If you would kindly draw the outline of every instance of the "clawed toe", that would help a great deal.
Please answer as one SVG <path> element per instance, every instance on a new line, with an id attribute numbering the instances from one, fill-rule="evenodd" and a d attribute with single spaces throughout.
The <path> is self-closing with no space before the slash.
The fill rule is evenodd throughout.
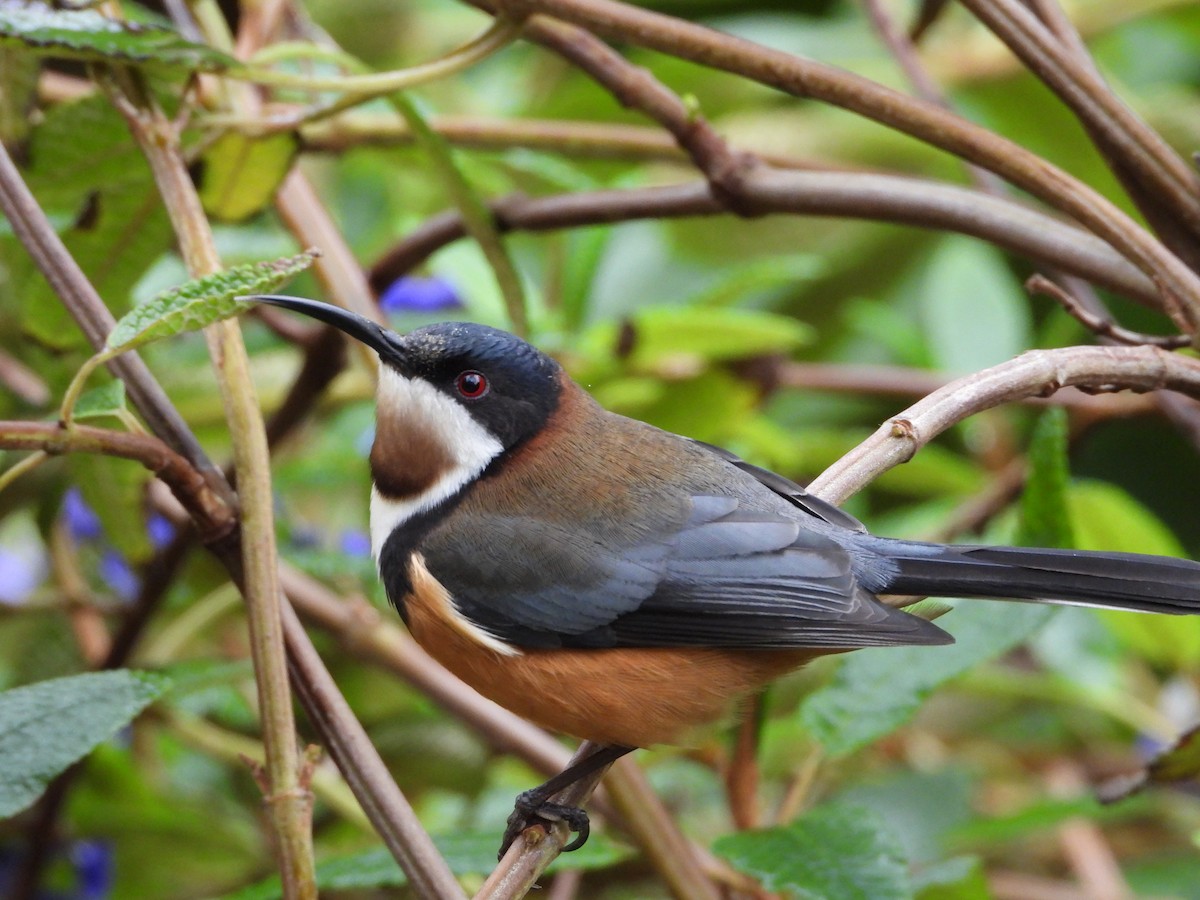
<path id="1" fill-rule="evenodd" d="M 535 789 L 519 795 L 514 805 L 514 809 L 508 820 L 498 857 L 502 859 L 513 842 L 529 827 L 539 824 L 549 827 L 554 822 L 564 822 L 576 837 L 563 847 L 563 852 L 573 851 L 585 845 L 590 833 L 590 819 L 582 808 L 547 801 L 539 790 Z"/>

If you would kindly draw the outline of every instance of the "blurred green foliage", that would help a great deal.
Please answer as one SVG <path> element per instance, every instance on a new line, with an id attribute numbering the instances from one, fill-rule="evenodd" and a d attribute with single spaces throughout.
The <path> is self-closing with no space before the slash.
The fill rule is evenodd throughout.
<path id="1" fill-rule="evenodd" d="M 765 809 L 791 811 L 770 829 L 733 835 L 719 773 L 729 753 L 723 732 L 693 753 L 656 749 L 639 755 L 688 834 L 771 887 L 801 897 L 979 898 L 998 895 L 1006 872 L 1061 882 L 1069 873 L 1055 830 L 1077 816 L 1096 821 L 1138 896 L 1196 897 L 1200 803 L 1187 791 L 1161 789 L 1109 809 L 1058 788 L 1062 768 L 1097 780 L 1137 765 L 1137 744 L 1158 744 L 1198 716 L 1200 620 L 970 603 L 941 620 L 960 639 L 956 647 L 866 651 L 817 663 L 773 688 L 762 727 L 761 790 Z M 950 378 L 1029 350 L 1092 340 L 1073 318 L 1020 288 L 1031 264 L 968 238 L 867 222 L 778 216 L 643 221 L 507 237 L 529 297 L 533 336 L 610 408 L 722 446 L 798 480 L 809 480 L 908 403 L 891 381 L 850 393 L 776 385 L 768 373 L 783 360 L 831 364 L 853 371 L 884 364 Z M 73 841 L 101 840 L 115 869 L 104 895 L 119 898 L 270 895 L 271 854 L 252 777 L 225 740 L 257 734 L 244 625 L 216 564 L 196 553 L 188 558 L 132 661 L 139 668 L 167 668 L 176 686 L 123 739 L 91 755 L 62 816 L 62 850 L 50 874 L 77 892 L 82 876 L 68 855 Z M 928 538 L 1025 456 L 1031 472 L 1025 501 L 1004 501 L 977 539 L 1196 556 L 1200 550 L 1200 464 L 1193 444 L 1160 416 L 1068 418 L 1022 406 L 985 413 L 958 427 L 847 504 L 879 533 Z M 146 472 L 128 461 L 76 457 L 48 462 L 0 494 L 0 687 L 16 687 L 85 668 L 78 609 L 92 605 L 111 630 L 123 620 L 128 581 L 163 543 L 150 527 Z M 185 279 L 150 173 L 119 116 L 100 96 L 40 103 L 15 121 L 4 100 L 28 81 L 29 62 L 12 41 L 0 48 L 0 124 L 43 208 L 117 317 Z M 430 831 L 443 836 L 465 884 L 477 885 L 515 793 L 538 779 L 415 690 L 318 634 L 318 646 Z M 368 373 L 353 365 L 274 456 L 281 555 L 343 592 L 382 596 L 364 550 L 372 405 Z M 877 125 L 713 71 L 636 49 L 627 56 L 691 98 L 731 142 L 771 153 L 966 181 L 957 161 Z M 1200 8 L 1191 3 L 1097 0 L 1075 11 L 1106 78 L 1185 155 L 1200 145 Z M 999 51 L 954 5 L 928 39 L 926 58 L 963 113 L 1033 149 L 1128 206 L 1085 134 L 1049 92 Z M 412 147 L 367 142 L 333 154 L 304 152 L 299 157 L 364 266 L 449 203 L 426 155 Z M 423 114 L 646 124 L 561 59 L 519 43 L 464 73 L 413 92 Z M 297 147 L 290 137 L 260 144 L 212 140 L 199 115 L 187 137 L 194 162 L 226 265 L 245 264 L 301 250 L 266 203 Z M 902 77 L 854 3 L 661 0 L 645 4 L 902 87 Z M 0 224 L 0 350 L 46 383 L 48 402 L 0 389 L 0 419 L 47 418 L 88 353 L 83 337 L 2 220 Z M 380 71 L 425 61 L 464 41 L 485 18 L 449 0 L 312 2 L 305 9 L 347 50 Z M 514 148 L 454 150 L 465 176 L 486 197 L 667 184 L 695 176 L 684 164 Z M 326 796 L 318 796 L 314 825 L 328 896 L 377 897 L 400 882 L 371 832 Z M 227 435 L 204 341 L 190 334 L 146 347 L 142 354 L 214 459 L 228 455 Z M 460 313 L 394 310 L 391 323 L 400 331 L 450 315 L 506 326 L 500 293 L 479 249 L 463 240 L 435 253 L 418 272 L 447 283 L 466 306 Z M 586 868 L 581 897 L 664 897 L 653 871 L 620 836 L 602 835 L 562 865 Z M 277 409 L 296 373 L 296 350 L 256 320 L 244 324 L 264 411 Z M 19 817 L 0 825 L 0 885 L 29 827 Z M 118 428 L 122 399 L 103 386 L 80 410 Z M 1170 323 L 1117 298 L 1106 298 L 1128 326 L 1165 332 Z M 164 72 L 154 84 L 170 106 L 182 96 L 182 73 Z M 98 518 L 86 527 L 67 508 L 72 485 Z M 209 741 L 178 723 L 183 716 L 212 725 Z M 353 115 L 390 121 L 389 107 L 376 102 Z M 317 296 L 321 288 L 309 274 L 290 289 Z"/>

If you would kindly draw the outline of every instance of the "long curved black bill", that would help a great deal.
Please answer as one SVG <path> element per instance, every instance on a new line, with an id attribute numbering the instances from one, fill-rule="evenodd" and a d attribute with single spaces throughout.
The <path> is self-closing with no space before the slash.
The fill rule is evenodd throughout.
<path id="1" fill-rule="evenodd" d="M 382 359 L 398 361 L 403 357 L 403 349 L 399 335 L 358 314 L 337 306 L 312 299 L 282 295 L 248 295 L 238 299 L 276 306 L 300 313 L 323 322 L 336 328 L 359 341 L 379 354 Z"/>

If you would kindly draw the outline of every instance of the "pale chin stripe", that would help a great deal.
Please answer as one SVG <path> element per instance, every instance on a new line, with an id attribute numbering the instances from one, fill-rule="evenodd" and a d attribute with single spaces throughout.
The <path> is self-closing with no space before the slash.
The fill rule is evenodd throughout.
<path id="1" fill-rule="evenodd" d="M 428 510 L 450 497 L 480 474 L 504 449 L 498 440 L 472 417 L 468 411 L 453 399 L 426 382 L 403 377 L 385 365 L 380 368 L 377 408 L 394 411 L 406 428 L 418 429 L 433 436 L 446 450 L 454 465 L 430 487 L 417 496 L 398 499 L 385 497 L 373 486 L 370 505 L 370 529 L 373 554 L 377 565 L 385 543 L 393 531 L 416 515 Z"/>

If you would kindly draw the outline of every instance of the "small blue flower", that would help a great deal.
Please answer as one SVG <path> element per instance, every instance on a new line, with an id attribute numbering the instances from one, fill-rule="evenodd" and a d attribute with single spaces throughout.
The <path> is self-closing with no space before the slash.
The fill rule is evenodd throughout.
<path id="1" fill-rule="evenodd" d="M 385 289 L 379 300 L 381 309 L 388 314 L 407 312 L 428 313 L 463 308 L 463 303 L 454 287 L 447 281 L 438 277 L 402 276 Z"/>
<path id="2" fill-rule="evenodd" d="M 62 514 L 66 522 L 71 535 L 78 541 L 95 540 L 101 536 L 102 530 L 100 519 L 84 499 L 80 490 L 76 487 L 71 487 L 64 496 Z"/>
<path id="3" fill-rule="evenodd" d="M 81 840 L 74 843 L 70 851 L 78 882 L 78 888 L 74 896 L 78 900 L 105 900 L 111 893 L 114 880 L 114 856 L 112 848 L 108 842 L 95 840 Z"/>
<path id="4" fill-rule="evenodd" d="M 175 535 L 175 526 L 165 517 L 157 513 L 152 513 L 147 519 L 147 533 L 152 543 L 156 549 L 161 549 L 172 541 Z"/>
<path id="5" fill-rule="evenodd" d="M 46 575 L 45 559 L 28 548 L 13 548 L 0 546 L 0 604 L 13 605 L 20 605 L 40 586 Z"/>
<path id="6" fill-rule="evenodd" d="M 340 539 L 340 546 L 343 553 L 349 556 L 366 557 L 371 554 L 371 541 L 369 536 L 365 531 L 351 529 L 342 532 Z"/>
<path id="7" fill-rule="evenodd" d="M 136 597 L 140 589 L 140 579 L 130 567 L 122 555 L 117 550 L 109 549 L 104 552 L 99 565 L 99 574 L 116 596 L 123 600 L 128 601 Z"/>

